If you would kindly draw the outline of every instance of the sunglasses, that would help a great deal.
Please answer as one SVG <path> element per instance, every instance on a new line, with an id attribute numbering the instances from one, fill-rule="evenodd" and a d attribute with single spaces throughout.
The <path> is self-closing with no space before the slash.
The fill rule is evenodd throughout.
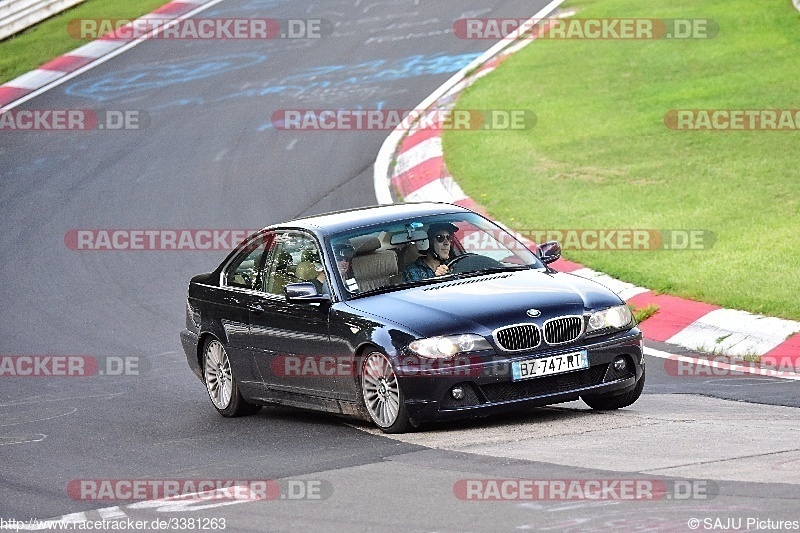
<path id="1" fill-rule="evenodd" d="M 435 239 L 437 243 L 451 242 L 453 237 L 449 234 L 440 234 L 435 236 Z"/>

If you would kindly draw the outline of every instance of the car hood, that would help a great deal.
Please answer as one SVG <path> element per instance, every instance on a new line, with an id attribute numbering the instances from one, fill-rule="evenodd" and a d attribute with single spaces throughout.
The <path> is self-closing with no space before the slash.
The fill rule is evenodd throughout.
<path id="1" fill-rule="evenodd" d="M 524 323 L 535 323 L 541 325 L 550 318 L 567 315 L 581 315 L 588 310 L 605 308 L 623 303 L 619 297 L 603 285 L 571 274 L 533 270 L 522 270 L 449 281 L 358 298 L 347 302 L 352 308 L 403 326 L 423 337 L 446 334 L 473 333 L 488 336 L 494 329 L 506 325 Z M 542 313 L 534 319 L 525 313 L 533 308 Z"/>

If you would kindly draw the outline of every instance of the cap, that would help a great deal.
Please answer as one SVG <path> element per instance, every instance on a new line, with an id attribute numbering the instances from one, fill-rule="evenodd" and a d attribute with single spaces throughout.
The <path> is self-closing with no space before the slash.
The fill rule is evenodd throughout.
<path id="1" fill-rule="evenodd" d="M 427 231 L 429 238 L 439 231 L 444 230 L 452 234 L 458 231 L 458 228 L 454 224 L 445 222 L 439 222 L 431 224 Z"/>
<path id="2" fill-rule="evenodd" d="M 351 260 L 355 253 L 355 248 L 347 243 L 337 243 L 333 245 L 334 254 L 336 261 Z"/>

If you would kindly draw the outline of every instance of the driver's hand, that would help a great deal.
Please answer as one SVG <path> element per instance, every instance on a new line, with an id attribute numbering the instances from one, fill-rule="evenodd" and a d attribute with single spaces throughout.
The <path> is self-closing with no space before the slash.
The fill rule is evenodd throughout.
<path id="1" fill-rule="evenodd" d="M 449 273 L 449 269 L 445 264 L 441 264 L 434 272 L 436 276 L 443 276 L 448 274 Z"/>

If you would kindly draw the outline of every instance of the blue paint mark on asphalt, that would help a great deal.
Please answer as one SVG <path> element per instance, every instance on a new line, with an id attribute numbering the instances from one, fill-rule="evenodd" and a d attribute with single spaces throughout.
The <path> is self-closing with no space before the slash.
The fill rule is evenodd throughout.
<path id="1" fill-rule="evenodd" d="M 479 55 L 475 53 L 454 55 L 453 54 L 414 55 L 395 60 L 372 60 L 353 65 L 343 64 L 311 67 L 294 74 L 275 79 L 249 83 L 250 87 L 211 97 L 195 95 L 152 106 L 151 111 L 188 105 L 203 105 L 247 98 L 277 95 L 299 98 L 312 96 L 316 99 L 335 96 L 339 91 L 356 90 L 370 85 L 423 76 L 438 75 L 457 72 Z M 109 75 L 91 78 L 68 86 L 66 90 L 67 94 L 103 101 L 147 91 L 170 85 L 221 74 L 260 63 L 266 57 L 250 54 L 239 55 L 172 64 L 147 65 Z"/>
<path id="2" fill-rule="evenodd" d="M 455 73 L 480 55 L 470 54 L 452 55 L 438 54 L 432 56 L 416 55 L 394 61 L 380 60 L 369 61 L 355 65 L 332 65 L 321 67 L 313 67 L 296 74 L 277 79 L 255 84 L 247 89 L 236 91 L 207 100 L 205 104 L 217 103 L 232 100 L 273 95 L 280 95 L 298 98 L 310 96 L 318 100 L 333 96 L 339 91 L 421 76 Z M 158 110 L 182 104 L 176 100 L 151 108 Z"/>
<path id="3" fill-rule="evenodd" d="M 0 176 L 3 180 L 20 175 L 25 175 L 33 177 L 52 174 L 54 175 L 58 173 L 58 167 L 74 159 L 73 155 L 62 154 L 43 157 L 38 157 L 30 161 L 25 161 L 11 165 L 3 165 Z M 83 146 L 79 149 L 86 149 Z"/>
<path id="4" fill-rule="evenodd" d="M 79 97 L 89 98 L 99 101 L 105 101 L 146 91 L 209 77 L 252 66 L 266 60 L 266 56 L 257 54 L 236 54 L 221 57 L 177 63 L 144 65 L 123 70 L 110 75 L 95 77 L 69 85 L 65 90 L 66 94 Z M 186 103 L 193 103 L 195 99 L 187 99 Z"/>

